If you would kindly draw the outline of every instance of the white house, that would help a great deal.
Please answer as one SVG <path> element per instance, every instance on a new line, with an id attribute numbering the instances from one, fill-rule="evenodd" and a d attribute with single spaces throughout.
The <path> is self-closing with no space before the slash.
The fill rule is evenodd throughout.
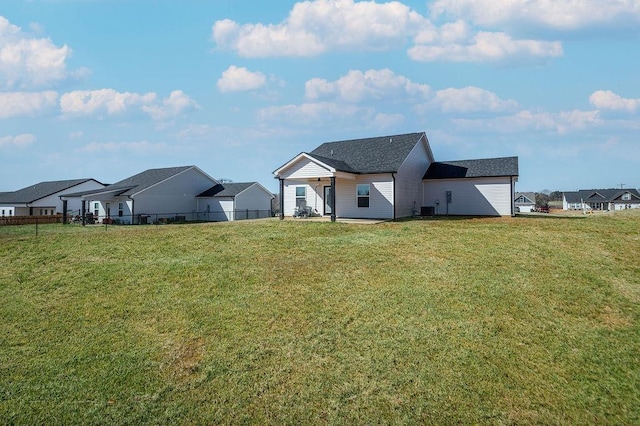
<path id="1" fill-rule="evenodd" d="M 78 200 L 63 201 L 60 197 L 70 193 L 89 190 L 98 190 L 106 186 L 94 179 L 89 178 L 79 179 L 41 182 L 19 190 L 0 194 L 0 214 L 3 216 L 47 216 L 77 211 L 81 210 L 81 202 Z"/>
<path id="2" fill-rule="evenodd" d="M 640 208 L 640 193 L 635 189 L 586 189 L 588 190 L 568 191 L 563 193 L 563 210 L 605 210 L 607 211 Z"/>
<path id="3" fill-rule="evenodd" d="M 301 153 L 273 172 L 280 183 L 280 204 L 281 218 L 294 215 L 297 210 L 306 209 L 332 218 L 362 218 L 392 219 L 414 215 L 424 211 L 446 215 L 445 205 L 450 208 L 449 214 L 488 215 L 510 215 L 514 213 L 513 206 L 514 183 L 517 179 L 517 156 L 504 159 L 469 160 L 465 162 L 435 163 L 425 132 L 324 143 L 309 153 Z M 447 194 L 454 194 L 452 200 L 447 204 Z"/>
<path id="4" fill-rule="evenodd" d="M 198 212 L 204 212 L 205 220 L 224 221 L 264 218 L 271 216 L 271 201 L 275 196 L 263 186 L 256 182 L 247 182 L 245 183 L 228 183 L 218 184 L 197 196 Z"/>
<path id="5" fill-rule="evenodd" d="M 535 200 L 535 193 L 531 192 L 517 192 L 515 195 L 515 206 L 516 212 L 525 213 L 534 212 L 536 203 Z"/>
<path id="6" fill-rule="evenodd" d="M 176 218 L 188 220 L 197 219 L 197 196 L 206 190 L 220 183 L 195 166 L 183 166 L 154 169 L 150 169 L 100 189 L 92 191 L 85 191 L 69 194 L 64 198 L 81 200 L 84 210 L 95 215 L 100 222 L 105 219 L 126 223 L 144 223 L 149 220 Z"/>

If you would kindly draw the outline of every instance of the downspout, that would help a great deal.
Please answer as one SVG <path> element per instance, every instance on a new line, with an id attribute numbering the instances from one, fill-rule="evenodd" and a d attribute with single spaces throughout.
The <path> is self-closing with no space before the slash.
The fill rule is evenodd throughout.
<path id="1" fill-rule="evenodd" d="M 331 194 L 331 222 L 335 222 L 336 220 L 336 180 L 335 176 L 331 176 L 330 178 Z"/>
<path id="2" fill-rule="evenodd" d="M 515 210 L 514 206 L 515 202 L 514 198 L 515 192 L 514 187 L 513 176 L 510 176 L 510 187 L 511 207 L 511 216 L 514 217 L 515 215 Z"/>
<path id="3" fill-rule="evenodd" d="M 67 212 L 68 202 L 67 200 L 63 200 L 63 224 L 67 225 Z"/>
<path id="4" fill-rule="evenodd" d="M 393 220 L 397 219 L 396 218 L 396 184 L 395 173 L 391 173 L 392 178 L 393 182 Z"/>
<path id="5" fill-rule="evenodd" d="M 284 220 L 284 179 L 280 178 L 279 181 L 280 185 L 279 186 L 280 198 L 279 196 L 280 212 L 280 220 Z"/>

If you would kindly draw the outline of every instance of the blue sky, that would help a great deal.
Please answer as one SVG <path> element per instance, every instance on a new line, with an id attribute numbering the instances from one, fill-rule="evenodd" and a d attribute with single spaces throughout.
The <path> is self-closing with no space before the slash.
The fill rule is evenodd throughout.
<path id="1" fill-rule="evenodd" d="M 15 190 L 41 181 L 91 177 L 108 184 L 149 168 L 196 165 L 213 177 L 242 181 L 258 181 L 275 192 L 278 186 L 271 172 L 299 153 L 312 150 L 321 142 L 422 131 L 426 132 L 437 161 L 519 155 L 520 177 L 516 190 L 531 191 L 640 186 L 640 0 L 490 0 L 376 1 L 332 0 L 309 1 L 101 0 L 0 0 L 0 191 Z"/>

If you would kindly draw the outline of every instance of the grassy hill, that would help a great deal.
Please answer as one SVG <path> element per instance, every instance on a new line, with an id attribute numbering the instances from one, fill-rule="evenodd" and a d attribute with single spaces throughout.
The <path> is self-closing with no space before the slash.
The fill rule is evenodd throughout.
<path id="1" fill-rule="evenodd" d="M 40 226 L 37 238 L 31 228 L 0 228 L 0 417 L 3 423 L 31 424 L 248 423 L 262 424 L 313 423 L 456 423 L 639 424 L 640 414 L 640 211 L 585 217 L 527 217 L 492 219 L 420 220 L 368 225 L 298 221 L 127 227 Z"/>

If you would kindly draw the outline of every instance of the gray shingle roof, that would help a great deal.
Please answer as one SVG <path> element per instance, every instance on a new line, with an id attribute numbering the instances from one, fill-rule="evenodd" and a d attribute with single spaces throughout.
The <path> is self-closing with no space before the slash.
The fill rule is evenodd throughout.
<path id="1" fill-rule="evenodd" d="M 256 183 L 257 182 L 248 182 L 244 183 L 223 183 L 223 190 L 214 195 L 220 197 L 234 197 L 240 193 Z"/>
<path id="2" fill-rule="evenodd" d="M 518 200 L 521 196 L 523 196 L 531 202 L 529 203 L 534 203 L 535 205 L 535 193 L 533 192 L 516 192 L 514 196 L 514 200 Z M 526 204 L 530 202 L 528 202 L 523 203 Z"/>
<path id="3" fill-rule="evenodd" d="M 30 203 L 68 189 L 94 179 L 88 178 L 84 178 L 82 179 L 78 179 L 41 182 L 31 186 L 12 192 L 0 194 L 0 203 Z"/>
<path id="4" fill-rule="evenodd" d="M 324 143 L 308 154 L 339 171 L 359 174 L 396 172 L 412 150 L 424 134 L 423 132 L 368 138 Z"/>
<path id="5" fill-rule="evenodd" d="M 464 178 L 499 177 L 518 176 L 518 157 L 502 157 L 498 158 L 478 159 L 442 162 L 433 162 L 429 167 L 423 178 L 424 179 L 441 179 Z"/>
<path id="6" fill-rule="evenodd" d="M 131 195 L 143 191 L 143 190 L 178 174 L 195 166 L 182 166 L 180 167 L 175 167 L 151 169 L 142 172 L 120 181 L 106 187 L 98 192 L 113 191 L 119 189 L 123 189 L 118 195 Z"/>
<path id="7" fill-rule="evenodd" d="M 197 195 L 196 197 L 211 197 L 217 194 L 222 191 L 224 188 L 223 184 L 218 183 L 213 186 L 205 191 Z"/>
<path id="8" fill-rule="evenodd" d="M 587 190 L 571 191 L 564 192 L 565 199 L 568 203 L 593 202 L 612 202 L 621 198 L 621 196 L 627 192 L 631 194 L 634 201 L 636 202 L 640 201 L 640 193 L 635 189 L 585 189 Z"/>

